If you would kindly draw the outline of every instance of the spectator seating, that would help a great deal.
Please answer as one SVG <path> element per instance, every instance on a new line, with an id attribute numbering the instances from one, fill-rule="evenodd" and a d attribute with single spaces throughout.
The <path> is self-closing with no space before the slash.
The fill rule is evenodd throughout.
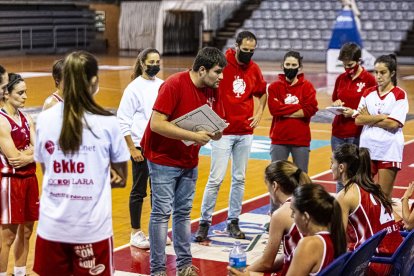
<path id="1" fill-rule="evenodd" d="M 378 246 L 387 233 L 387 229 L 382 229 L 384 230 L 378 232 L 372 236 L 368 239 L 356 249 L 345 263 L 342 271 L 340 275 L 345 276 L 363 275 L 367 268 L 369 264 L 371 258 L 375 253 Z"/>
<path id="2" fill-rule="evenodd" d="M 346 252 L 337 258 L 317 275 L 320 276 L 336 276 L 340 275 L 343 269 L 345 262 L 348 260 L 352 253 L 350 252 Z"/>
<path id="3" fill-rule="evenodd" d="M 86 6 L 68 5 L 0 5 L 0 50 L 17 50 L 25 52 L 49 52 L 64 51 L 71 48 L 78 48 L 87 49 L 96 36 L 95 17 L 95 12 Z"/>
<path id="4" fill-rule="evenodd" d="M 340 1 L 324 0 L 262 0 L 260 7 L 253 12 L 251 18 L 246 20 L 236 33 L 242 30 L 249 30 L 258 35 L 258 49 L 256 57 L 270 50 L 274 53 L 278 49 L 291 49 L 315 54 L 315 61 L 324 60 L 326 50 L 332 34 L 332 29 L 338 13 L 342 9 Z M 406 38 L 408 32 L 412 27 L 414 19 L 414 1 L 410 0 L 382 1 L 376 0 L 358 0 L 357 4 L 361 12 L 361 35 L 365 48 L 376 56 L 387 53 L 398 51 L 402 40 Z M 233 46 L 233 38 L 227 41 L 226 47 Z M 270 48 L 263 47 L 270 44 Z"/>
<path id="5" fill-rule="evenodd" d="M 381 263 L 390 264 L 394 267 L 390 275 L 414 275 L 414 230 L 407 235 L 395 253 L 390 257 L 372 257 L 370 262 L 377 263 Z"/>

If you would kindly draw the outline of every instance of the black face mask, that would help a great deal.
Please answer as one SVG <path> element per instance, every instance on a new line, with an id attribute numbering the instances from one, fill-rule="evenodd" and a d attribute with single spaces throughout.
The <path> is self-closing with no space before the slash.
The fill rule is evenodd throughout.
<path id="1" fill-rule="evenodd" d="M 238 57 L 238 61 L 243 62 L 241 63 L 247 64 L 249 63 L 253 55 L 253 52 L 246 52 L 239 50 L 238 56 L 236 57 Z"/>
<path id="2" fill-rule="evenodd" d="M 149 77 L 154 77 L 160 70 L 160 66 L 158 65 L 147 65 L 147 70 L 146 68 L 145 72 Z"/>
<path id="3" fill-rule="evenodd" d="M 289 68 L 284 68 L 284 73 L 287 79 L 292 80 L 293 80 L 298 73 L 299 68 L 291 68 L 287 69 Z"/>

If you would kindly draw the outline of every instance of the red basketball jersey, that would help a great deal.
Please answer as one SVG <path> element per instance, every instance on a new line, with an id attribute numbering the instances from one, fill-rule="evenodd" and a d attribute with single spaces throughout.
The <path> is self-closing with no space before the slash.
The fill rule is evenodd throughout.
<path id="1" fill-rule="evenodd" d="M 16 122 L 6 113 L 2 110 L 0 110 L 0 115 L 7 119 L 10 124 L 11 128 L 11 137 L 15 145 L 18 150 L 24 150 L 30 147 L 30 125 L 27 119 L 22 112 L 18 111 L 20 118 L 20 122 Z M 34 162 L 22 168 L 15 169 L 9 164 L 5 155 L 0 152 L 0 171 L 2 175 L 15 175 L 22 176 L 31 175 L 35 174 L 36 166 Z"/>
<path id="2" fill-rule="evenodd" d="M 328 232 L 321 232 L 314 234 L 317 236 L 321 239 L 324 244 L 324 252 L 323 257 L 320 268 L 319 269 L 316 273 L 311 273 L 308 275 L 317 275 L 320 271 L 326 267 L 334 260 L 335 252 L 330 233 Z"/>
<path id="3" fill-rule="evenodd" d="M 360 201 L 358 206 L 353 213 L 349 215 L 348 220 L 347 234 L 349 239 L 348 242 L 348 247 L 350 251 L 354 250 L 370 237 L 383 229 L 387 229 L 387 234 L 378 248 L 378 253 L 388 255 L 394 253 L 402 241 L 402 238 L 399 232 L 398 226 L 395 221 L 393 214 L 388 212 L 381 202 L 371 194 L 363 189 L 362 189 L 357 185 L 360 196 Z"/>
<path id="4" fill-rule="evenodd" d="M 283 236 L 284 248 L 284 259 L 283 266 L 281 272 L 276 274 L 282 276 L 286 275 L 290 265 L 293 255 L 293 253 L 298 244 L 300 240 L 303 236 L 302 235 L 295 224 L 293 224 L 289 232 Z"/>

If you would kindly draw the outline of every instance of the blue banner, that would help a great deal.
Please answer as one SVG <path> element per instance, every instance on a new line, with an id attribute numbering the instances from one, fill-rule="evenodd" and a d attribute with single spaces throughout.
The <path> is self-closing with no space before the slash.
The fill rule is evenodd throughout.
<path id="1" fill-rule="evenodd" d="M 353 42 L 357 44 L 363 49 L 363 46 L 361 38 L 358 30 L 352 10 L 348 10 L 344 9 L 340 13 L 336 20 L 334 25 L 331 39 L 329 45 L 328 49 L 340 49 L 342 45 L 348 42 Z"/>

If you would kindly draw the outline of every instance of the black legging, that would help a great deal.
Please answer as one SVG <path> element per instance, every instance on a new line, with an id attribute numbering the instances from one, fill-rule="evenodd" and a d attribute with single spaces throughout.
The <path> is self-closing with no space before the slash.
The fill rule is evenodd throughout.
<path id="1" fill-rule="evenodd" d="M 141 229 L 141 219 L 143 200 L 147 195 L 147 183 L 149 179 L 149 172 L 146 158 L 140 162 L 134 161 L 131 157 L 132 165 L 132 170 L 133 182 L 129 202 L 129 206 L 131 223 L 131 227 L 135 229 Z M 141 150 L 141 148 L 137 147 L 138 150 Z"/>

